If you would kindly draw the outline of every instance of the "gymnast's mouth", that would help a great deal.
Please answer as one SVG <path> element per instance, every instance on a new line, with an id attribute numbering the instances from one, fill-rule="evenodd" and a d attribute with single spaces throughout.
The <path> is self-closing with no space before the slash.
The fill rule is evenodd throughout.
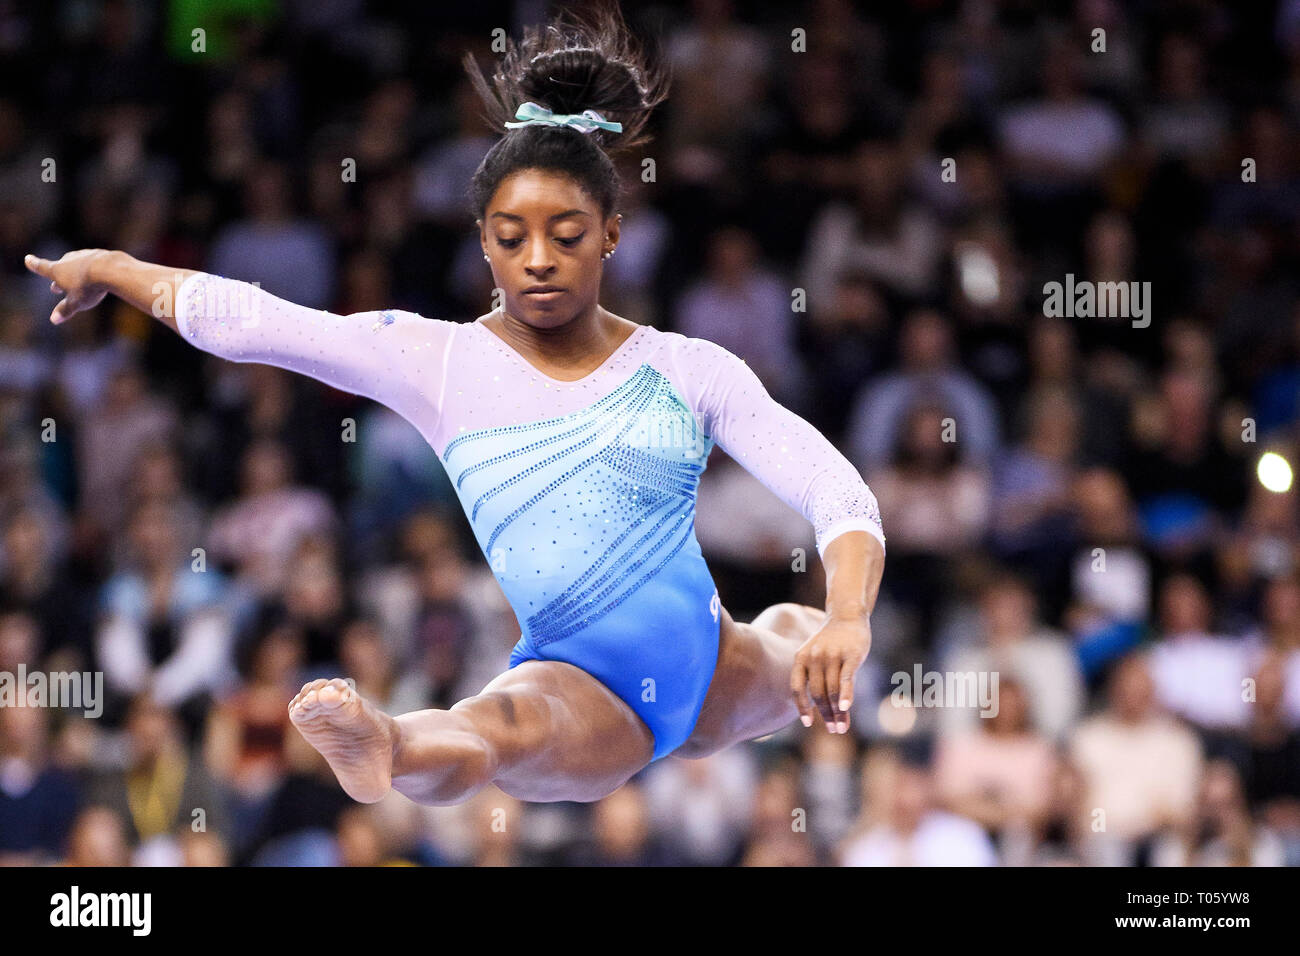
<path id="1" fill-rule="evenodd" d="M 552 285 L 535 285 L 524 290 L 524 295 L 546 295 L 562 293 L 565 291 L 563 288 Z"/>

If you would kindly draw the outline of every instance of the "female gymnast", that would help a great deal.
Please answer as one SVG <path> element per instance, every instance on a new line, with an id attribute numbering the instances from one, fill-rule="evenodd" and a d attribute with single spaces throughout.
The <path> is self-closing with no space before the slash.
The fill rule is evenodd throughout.
<path id="1" fill-rule="evenodd" d="M 458 804 L 489 784 L 526 801 L 595 801 L 664 755 L 697 758 L 819 715 L 829 732 L 847 732 L 855 675 L 871 647 L 869 621 L 884 567 L 884 540 L 876 499 L 853 466 L 811 425 L 773 400 L 745 362 L 714 343 L 635 324 L 598 305 L 602 265 L 619 243 L 618 178 L 606 150 L 636 146 L 651 110 L 667 93 L 665 74 L 648 66 L 615 8 L 587 20 L 530 29 L 508 50 L 490 87 L 469 55 L 464 62 L 493 120 L 508 130 L 485 157 L 472 182 L 479 238 L 503 304 L 470 323 L 435 320 L 396 310 L 339 315 L 297 306 L 241 281 L 141 262 L 118 250 L 79 250 L 52 262 L 28 255 L 25 264 L 64 296 L 50 315 L 56 325 L 112 294 L 151 314 L 197 347 L 236 362 L 261 362 L 297 372 L 385 404 L 413 423 L 437 453 L 457 491 L 478 543 L 518 618 L 521 634 L 506 669 L 478 694 L 445 709 L 386 716 L 340 679 L 310 681 L 289 705 L 292 722 L 329 763 L 344 790 L 358 802 L 378 802 L 393 788 L 424 805 Z M 812 523 L 828 580 L 825 610 L 780 602 L 747 623 L 736 622 L 721 605 L 693 529 L 696 488 L 715 442 Z"/>

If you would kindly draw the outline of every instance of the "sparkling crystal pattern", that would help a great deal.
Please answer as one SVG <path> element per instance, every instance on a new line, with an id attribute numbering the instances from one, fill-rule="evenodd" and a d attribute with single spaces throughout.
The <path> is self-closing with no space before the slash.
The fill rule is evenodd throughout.
<path id="1" fill-rule="evenodd" d="M 560 417 L 466 433 L 448 443 L 442 458 L 482 547 L 515 609 L 527 608 L 519 623 L 536 649 L 598 622 L 661 572 L 693 537 L 693 513 L 699 479 L 712 446 L 669 380 L 645 362 L 630 377 L 601 400 Z M 555 568 L 568 572 L 557 578 Z"/>

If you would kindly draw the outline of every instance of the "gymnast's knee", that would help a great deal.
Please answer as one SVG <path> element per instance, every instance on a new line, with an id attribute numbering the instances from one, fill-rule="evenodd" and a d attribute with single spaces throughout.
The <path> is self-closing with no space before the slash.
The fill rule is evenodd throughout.
<path id="1" fill-rule="evenodd" d="M 793 602 L 781 602 L 768 607 L 752 620 L 751 625 L 782 633 L 798 622 L 802 620 L 807 610 L 804 606 Z"/>

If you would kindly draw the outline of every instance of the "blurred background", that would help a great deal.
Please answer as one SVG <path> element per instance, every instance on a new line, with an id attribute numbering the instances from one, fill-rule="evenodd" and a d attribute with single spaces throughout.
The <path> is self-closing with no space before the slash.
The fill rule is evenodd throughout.
<path id="1" fill-rule="evenodd" d="M 0 0 L 0 670 L 102 671 L 107 701 L 99 720 L 72 710 L 0 707 L 0 862 L 97 864 L 1300 865 L 1300 517 L 1290 478 L 1300 414 L 1300 3 L 982 1 L 625 4 L 633 29 L 661 36 L 676 82 L 645 153 L 626 161 L 621 252 L 607 264 L 602 305 L 635 321 L 716 341 L 747 360 L 774 396 L 818 426 L 859 468 L 879 498 L 890 554 L 849 735 L 792 728 L 701 761 L 661 760 L 599 804 L 523 804 L 491 788 L 461 807 L 420 808 L 397 794 L 374 806 L 354 805 L 287 721 L 286 704 L 304 680 L 343 673 L 389 713 L 452 705 L 503 669 L 519 631 L 434 454 L 409 424 L 378 405 L 274 368 L 216 360 L 115 299 L 57 329 L 45 320 L 56 300 L 21 260 L 91 246 L 252 281 L 289 300 L 342 313 L 391 307 L 462 322 L 489 311 L 491 282 L 464 198 L 470 176 L 498 134 L 482 127 L 458 58 L 469 49 L 488 67 L 493 29 L 514 35 L 555 12 L 546 2 L 432 4 L 394 0 Z M 699 488 L 697 533 L 725 604 L 740 621 L 785 599 L 822 606 L 825 588 L 808 523 L 717 450 Z M 1079 280 L 1152 283 L 1152 320 L 1045 317 L 1043 284 Z M 999 674 L 999 713 L 896 705 L 893 676 L 924 672 Z M 356 420 L 356 442 L 340 441 L 342 419 Z"/>

